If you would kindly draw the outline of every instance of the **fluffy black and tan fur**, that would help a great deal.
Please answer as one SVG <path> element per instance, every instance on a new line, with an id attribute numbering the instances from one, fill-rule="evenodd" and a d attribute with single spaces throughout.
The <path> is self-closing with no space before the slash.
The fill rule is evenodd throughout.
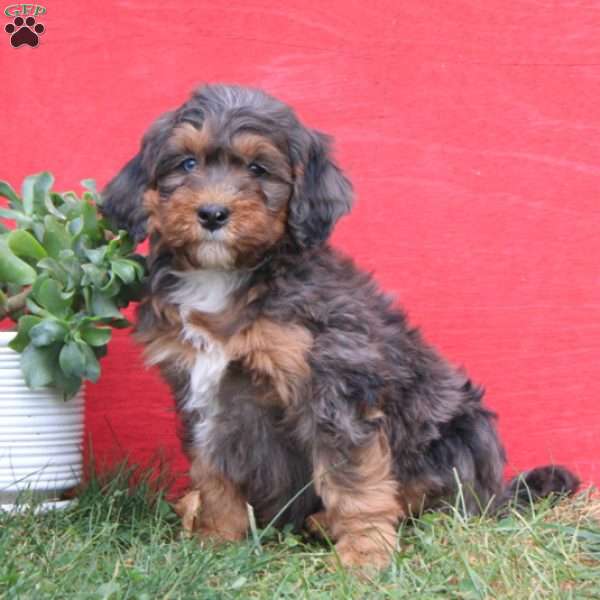
<path id="1" fill-rule="evenodd" d="M 181 439 L 191 462 L 192 483 L 202 505 L 192 524 L 202 536 L 232 540 L 245 537 L 248 526 L 246 503 L 251 504 L 262 526 L 277 517 L 277 523 L 323 529 L 334 539 L 343 564 L 385 566 L 394 547 L 397 522 L 408 513 L 454 501 L 460 480 L 469 511 L 496 510 L 517 492 L 515 482 L 505 486 L 502 478 L 505 456 L 494 426 L 494 417 L 482 404 L 482 391 L 435 352 L 370 278 L 326 243 L 337 220 L 351 209 L 351 185 L 332 159 L 328 137 L 303 126 L 289 107 L 258 90 L 213 85 L 199 88 L 183 106 L 162 116 L 146 133 L 139 152 L 110 183 L 104 193 L 106 215 L 141 239 L 150 236 L 150 273 L 147 298 L 140 306 L 136 337 L 145 344 L 148 363 L 158 364 L 174 393 L 181 422 Z M 562 467 L 543 467 L 524 476 L 531 495 L 574 491 L 578 480 Z"/>

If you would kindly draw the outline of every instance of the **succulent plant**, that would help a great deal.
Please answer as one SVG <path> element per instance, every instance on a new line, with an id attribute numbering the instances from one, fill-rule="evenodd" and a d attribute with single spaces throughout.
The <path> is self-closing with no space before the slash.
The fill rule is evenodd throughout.
<path id="1" fill-rule="evenodd" d="M 7 182 L 0 181 L 0 196 L 8 200 L 6 209 L 0 205 L 0 217 L 14 223 L 12 230 L 0 222 L 0 318 L 11 318 L 17 325 L 17 334 L 9 346 L 21 354 L 21 367 L 28 386 L 34 388 L 53 386 L 69 397 L 77 393 L 84 380 L 96 381 L 100 374 L 99 359 L 106 354 L 113 327 L 120 328 L 130 325 L 120 310 L 139 297 L 145 273 L 144 258 L 135 253 L 135 244 L 125 231 L 114 229 L 101 215 L 98 209 L 101 201 L 92 180 L 81 181 L 85 191 L 80 199 L 74 192 L 58 193 L 51 190 L 55 178 L 49 173 L 45 172 L 24 178 L 20 197 Z"/>

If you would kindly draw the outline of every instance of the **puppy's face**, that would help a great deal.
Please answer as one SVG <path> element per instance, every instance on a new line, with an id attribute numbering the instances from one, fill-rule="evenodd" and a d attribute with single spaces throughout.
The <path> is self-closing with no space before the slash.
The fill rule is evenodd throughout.
<path id="1" fill-rule="evenodd" d="M 231 268 L 255 265 L 265 253 L 282 239 L 286 230 L 288 203 L 293 191 L 293 173 L 287 149 L 267 134 L 242 129 L 231 131 L 227 122 L 220 127 L 207 118 L 200 129 L 189 123 L 184 123 L 174 128 L 156 160 L 155 187 L 145 193 L 143 202 L 148 218 L 147 230 L 161 245 L 182 256 L 191 268 Z"/>
<path id="2" fill-rule="evenodd" d="M 149 233 L 155 250 L 178 257 L 180 265 L 192 269 L 212 268 L 225 269 L 252 267 L 260 263 L 271 250 L 285 240 L 299 250 L 322 243 L 326 240 L 338 218 L 350 209 L 351 185 L 330 158 L 328 138 L 302 126 L 290 108 L 260 91 L 228 86 L 205 86 L 192 95 L 191 99 L 176 111 L 163 115 L 144 136 L 140 151 L 109 184 L 103 194 L 105 214 L 139 240 Z"/>

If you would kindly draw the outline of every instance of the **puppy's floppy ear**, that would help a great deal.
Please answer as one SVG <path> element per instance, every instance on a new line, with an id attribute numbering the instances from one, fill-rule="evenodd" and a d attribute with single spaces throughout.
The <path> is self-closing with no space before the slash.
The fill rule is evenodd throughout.
<path id="1" fill-rule="evenodd" d="M 320 244 L 328 238 L 337 220 L 351 209 L 352 201 L 352 185 L 330 157 L 330 138 L 320 132 L 304 130 L 295 153 L 300 158 L 295 161 L 296 181 L 288 209 L 288 225 L 290 233 L 300 247 L 306 248 Z"/>
<path id="2" fill-rule="evenodd" d="M 102 211 L 105 216 L 118 227 L 127 230 L 134 239 L 139 242 L 146 237 L 146 229 L 147 215 L 143 205 L 143 196 L 146 190 L 153 185 L 154 171 L 160 149 L 172 130 L 174 112 L 169 112 L 158 119 L 147 132 L 142 141 L 140 150 L 108 184 L 102 193 Z"/>
<path id="3" fill-rule="evenodd" d="M 142 164 L 142 156 L 141 151 L 129 161 L 117 175 L 111 180 L 102 193 L 102 213 L 119 228 L 127 230 L 134 239 L 139 242 L 146 237 L 146 216 L 142 201 L 143 195 L 148 186 L 149 178 Z"/>

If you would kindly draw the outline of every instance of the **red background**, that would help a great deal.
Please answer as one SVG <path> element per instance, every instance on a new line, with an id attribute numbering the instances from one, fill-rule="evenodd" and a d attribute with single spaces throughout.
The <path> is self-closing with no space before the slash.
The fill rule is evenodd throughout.
<path id="1" fill-rule="evenodd" d="M 37 19 L 47 27 L 38 48 L 11 48 L 7 34 L 0 30 L 2 177 L 17 186 L 24 175 L 48 169 L 56 173 L 58 189 L 73 188 L 81 178 L 94 177 L 102 186 L 136 151 L 141 135 L 155 117 L 185 100 L 191 89 L 202 82 L 231 82 L 259 86 L 293 105 L 306 123 L 335 135 L 338 159 L 355 184 L 358 202 L 354 212 L 339 225 L 333 240 L 397 296 L 430 341 L 487 388 L 487 403 L 500 414 L 500 429 L 508 449 L 511 471 L 550 461 L 567 463 L 586 479 L 600 483 L 600 280 L 600 3 L 596 1 L 490 0 L 367 1 L 339 0 L 148 2 L 45 2 L 47 14 Z M 99 459 L 111 461 L 125 454 L 142 463 L 161 447 L 180 469 L 186 467 L 178 451 L 169 394 L 155 372 L 144 371 L 138 349 L 126 335 L 117 335 L 104 362 L 101 383 L 89 386 L 88 431 Z"/>

